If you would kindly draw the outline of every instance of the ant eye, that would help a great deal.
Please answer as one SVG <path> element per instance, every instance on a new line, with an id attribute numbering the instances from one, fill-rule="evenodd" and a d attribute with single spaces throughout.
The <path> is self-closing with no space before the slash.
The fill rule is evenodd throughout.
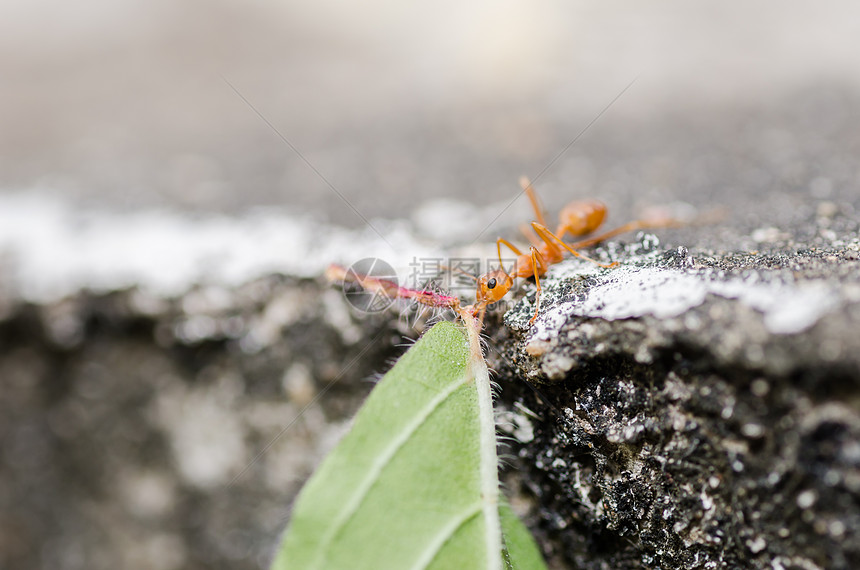
<path id="1" fill-rule="evenodd" d="M 495 278 L 491 278 L 487 283 L 487 287 L 490 289 L 492 289 L 496 286 L 497 282 Z"/>

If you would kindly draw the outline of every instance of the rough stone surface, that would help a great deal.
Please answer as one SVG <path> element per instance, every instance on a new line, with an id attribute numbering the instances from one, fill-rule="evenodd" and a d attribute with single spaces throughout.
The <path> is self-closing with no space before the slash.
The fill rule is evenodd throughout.
<path id="1" fill-rule="evenodd" d="M 543 281 L 542 312 L 532 325 L 534 285 L 525 284 L 525 296 L 509 313 L 488 316 L 488 359 L 497 372 L 499 420 L 505 443 L 505 482 L 513 504 L 531 526 L 553 568 L 852 568 L 860 564 L 860 413 L 860 357 L 857 235 L 847 231 L 837 247 L 730 254 L 664 244 L 648 233 L 595 250 L 595 257 L 622 261 L 621 267 L 607 271 L 576 260 L 555 267 Z M 108 294 L 81 293 L 57 302 L 33 306 L 5 296 L 0 329 L 2 492 L 2 567 L 112 568 L 265 568 L 301 484 L 342 432 L 379 371 L 423 325 L 390 312 L 371 316 L 351 312 L 341 293 L 319 281 L 269 277 L 235 289 L 202 286 L 169 300 L 134 289 Z"/>
<path id="2" fill-rule="evenodd" d="M 728 298 L 710 292 L 671 316 L 641 315 L 611 320 L 588 316 L 588 293 L 619 279 L 611 270 L 575 280 L 546 281 L 542 316 L 529 327 L 533 304 L 527 300 L 505 316 L 509 330 L 497 341 L 498 351 L 491 351 L 511 425 L 529 424 L 524 438 L 512 431 L 510 486 L 534 497 L 525 505 L 555 566 L 584 568 L 856 568 L 860 563 L 860 410 L 857 398 L 860 385 L 860 305 L 855 240 L 844 247 L 750 255 L 724 255 L 672 250 L 651 257 L 658 273 L 681 273 L 691 279 L 677 295 L 690 297 L 691 283 L 704 282 L 714 291 L 740 277 L 749 289 L 779 282 L 780 290 L 765 289 L 783 303 L 776 328 L 796 317 L 805 325 L 789 332 L 775 332 L 755 294 Z M 825 304 L 809 319 L 810 306 L 819 302 L 803 292 L 811 285 L 826 287 Z M 634 271 L 621 279 L 628 297 L 647 286 Z M 550 329 L 540 323 L 556 312 Z M 650 297 L 637 298 L 648 307 Z"/>
<path id="3" fill-rule="evenodd" d="M 56 303 L 37 306 L 6 300 L 0 323 L 0 459 L 0 568 L 155 568 L 267 568 L 297 490 L 347 427 L 349 419 L 373 384 L 369 379 L 393 356 L 402 333 L 389 327 L 389 318 L 363 319 L 358 329 L 339 293 L 315 282 L 271 277 L 229 291 L 202 287 L 174 300 L 155 298 L 134 289 L 101 296 L 84 292 Z"/>
<path id="4" fill-rule="evenodd" d="M 505 481 L 514 505 L 535 532 L 553 568 L 852 568 L 860 565 L 860 335 L 860 242 L 856 182 L 843 173 L 785 186 L 779 211 L 729 212 L 720 223 L 621 237 L 589 254 L 621 265 L 609 271 L 575 259 L 553 267 L 544 279 L 540 314 L 533 324 L 534 284 L 522 285 L 519 304 L 506 314 L 491 313 L 487 323 L 489 360 L 498 373 L 500 426 L 507 437 Z M 0 278 L 0 568 L 261 568 L 267 565 L 299 487 L 340 435 L 379 371 L 422 326 L 391 312 L 372 316 L 351 313 L 342 293 L 318 280 L 271 276 L 236 286 L 200 284 L 177 296 L 154 294 L 141 287 L 101 294 L 82 290 L 55 301 L 26 302 L 12 279 Z"/>

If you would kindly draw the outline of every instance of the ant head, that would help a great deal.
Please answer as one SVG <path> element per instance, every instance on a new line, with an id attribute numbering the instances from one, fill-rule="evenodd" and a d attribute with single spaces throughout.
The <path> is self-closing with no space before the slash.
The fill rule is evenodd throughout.
<path id="1" fill-rule="evenodd" d="M 510 290 L 513 285 L 513 278 L 502 269 L 496 269 L 480 277 L 477 281 L 476 304 L 483 306 L 493 303 L 501 299 Z"/>

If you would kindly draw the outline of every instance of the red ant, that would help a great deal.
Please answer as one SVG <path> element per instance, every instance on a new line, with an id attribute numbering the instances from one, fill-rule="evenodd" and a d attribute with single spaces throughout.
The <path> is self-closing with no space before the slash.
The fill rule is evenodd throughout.
<path id="1" fill-rule="evenodd" d="M 479 277 L 466 274 L 477 282 L 476 300 L 474 304 L 462 308 L 458 298 L 424 290 L 411 289 L 400 286 L 392 281 L 358 274 L 337 265 L 330 266 L 327 274 L 330 280 L 354 281 L 367 290 L 382 293 L 389 297 L 409 298 L 428 306 L 450 308 L 461 316 L 468 315 L 482 322 L 488 305 L 498 301 L 512 288 L 515 278 L 535 278 L 537 289 L 534 314 L 529 323 L 533 322 L 538 315 L 541 289 L 540 277 L 544 275 L 550 266 L 563 260 L 565 251 L 604 268 L 617 267 L 618 262 L 603 264 L 575 250 L 592 246 L 622 233 L 638 229 L 673 227 L 681 225 L 679 221 L 669 218 L 658 218 L 647 220 L 636 220 L 604 233 L 572 244 L 565 243 L 562 238 L 567 234 L 582 236 L 592 233 L 600 227 L 607 213 L 607 205 L 595 199 L 572 202 L 562 209 L 555 234 L 548 229 L 536 194 L 529 180 L 524 177 L 519 181 L 529 199 L 537 219 L 530 224 L 533 235 L 526 226 L 523 232 L 532 244 L 528 253 L 524 253 L 504 238 L 497 238 L 497 250 L 500 267 Z M 504 270 L 501 252 L 503 244 L 518 256 L 510 274 Z"/>
<path id="2" fill-rule="evenodd" d="M 617 267 L 618 262 L 603 264 L 580 253 L 575 250 L 594 245 L 622 233 L 638 229 L 670 227 L 677 227 L 681 223 L 671 218 L 660 218 L 649 220 L 636 220 L 594 237 L 571 244 L 565 243 L 562 238 L 567 234 L 574 236 L 588 235 L 598 229 L 603 222 L 607 212 L 607 205 L 596 199 L 571 202 L 559 214 L 559 222 L 555 234 L 547 228 L 545 219 L 536 194 L 529 180 L 523 176 L 519 182 L 529 199 L 537 219 L 529 224 L 534 233 L 528 232 L 528 227 L 523 228 L 523 232 L 532 244 L 528 253 L 524 253 L 504 238 L 497 238 L 497 249 L 499 260 L 499 269 L 493 270 L 478 278 L 471 276 L 477 282 L 476 301 L 471 308 L 476 316 L 482 319 L 488 305 L 500 300 L 511 288 L 516 277 L 527 278 L 534 276 L 537 288 L 534 314 L 529 323 L 535 322 L 539 311 L 541 290 L 540 277 L 544 275 L 550 266 L 563 260 L 565 250 L 576 256 L 605 268 Z M 503 244 L 518 256 L 510 273 L 506 272 L 502 261 L 501 248 Z"/>

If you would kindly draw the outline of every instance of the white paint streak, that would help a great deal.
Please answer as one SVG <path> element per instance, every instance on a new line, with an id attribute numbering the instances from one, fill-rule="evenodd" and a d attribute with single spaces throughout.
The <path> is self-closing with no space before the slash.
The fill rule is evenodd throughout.
<path id="1" fill-rule="evenodd" d="M 319 277 L 329 263 L 350 264 L 365 257 L 379 257 L 394 266 L 405 283 L 414 259 L 444 259 L 442 250 L 415 237 L 408 223 L 374 220 L 374 224 L 396 249 L 386 244 L 370 228 L 350 230 L 322 225 L 312 219 L 271 208 L 240 217 L 210 216 L 196 218 L 166 211 L 152 210 L 124 214 L 76 211 L 57 198 L 34 193 L 0 194 L 0 263 L 3 267 L 3 283 L 31 302 L 50 302 L 85 288 L 97 291 L 109 291 L 135 286 L 166 296 L 180 295 L 196 284 L 235 286 L 274 272 L 303 277 Z M 534 338 L 549 338 L 569 314 L 614 320 L 649 315 L 670 319 L 702 303 L 708 293 L 737 300 L 763 313 L 765 325 L 773 334 L 790 334 L 804 331 L 843 302 L 834 287 L 819 280 L 797 284 L 763 283 L 753 279 L 717 280 L 707 273 L 628 265 L 607 272 L 587 263 L 573 261 L 551 268 L 550 275 L 565 279 L 588 277 L 595 280 L 584 299 L 561 304 L 539 318 Z M 487 252 L 474 249 L 457 255 L 485 258 Z M 633 261 L 652 261 L 646 255 Z"/>
<path id="2" fill-rule="evenodd" d="M 842 302 L 839 293 L 835 288 L 820 281 L 805 282 L 795 285 L 768 283 L 748 284 L 741 280 L 711 283 L 711 292 L 729 298 L 735 298 L 763 313 L 766 327 L 774 334 L 789 334 L 801 332 L 812 326 L 824 315 L 838 308 Z"/>
<path id="3" fill-rule="evenodd" d="M 612 320 L 652 315 L 661 319 L 675 317 L 703 303 L 707 295 L 711 294 L 737 300 L 764 314 L 764 325 L 774 334 L 791 334 L 801 332 L 812 326 L 823 316 L 839 307 L 842 301 L 837 289 L 821 281 L 813 281 L 796 284 L 764 283 L 751 279 L 736 278 L 723 281 L 712 280 L 707 274 L 652 267 L 626 266 L 602 274 L 590 268 L 583 271 L 567 271 L 565 276 L 580 275 L 593 276 L 597 282 L 589 288 L 584 299 L 560 304 L 541 317 L 538 329 L 532 337 L 539 338 L 547 336 L 568 315 L 594 317 Z"/>
<path id="4" fill-rule="evenodd" d="M 680 272 L 655 269 L 651 268 L 621 267 L 607 275 L 608 279 L 590 291 L 585 300 L 579 305 L 582 312 L 610 320 L 642 316 L 648 313 L 659 318 L 670 318 L 683 313 L 691 307 L 702 303 L 708 291 L 705 283 L 698 277 Z"/>
<path id="5" fill-rule="evenodd" d="M 365 257 L 379 257 L 394 266 L 403 278 L 408 275 L 409 265 L 415 257 L 442 258 L 438 250 L 414 237 L 406 223 L 374 220 L 374 224 L 397 249 L 392 249 L 370 229 L 350 230 L 322 225 L 310 218 L 270 209 L 238 217 L 209 215 L 196 218 L 167 211 L 153 210 L 121 214 L 106 212 L 84 212 L 73 209 L 58 198 L 31 193 L 0 194 L 0 262 L 3 266 L 6 283 L 28 300 L 36 302 L 52 301 L 85 288 L 102 292 L 137 286 L 167 296 L 182 294 L 196 283 L 232 286 L 275 272 L 304 277 L 318 277 L 330 263 L 350 264 Z"/>

